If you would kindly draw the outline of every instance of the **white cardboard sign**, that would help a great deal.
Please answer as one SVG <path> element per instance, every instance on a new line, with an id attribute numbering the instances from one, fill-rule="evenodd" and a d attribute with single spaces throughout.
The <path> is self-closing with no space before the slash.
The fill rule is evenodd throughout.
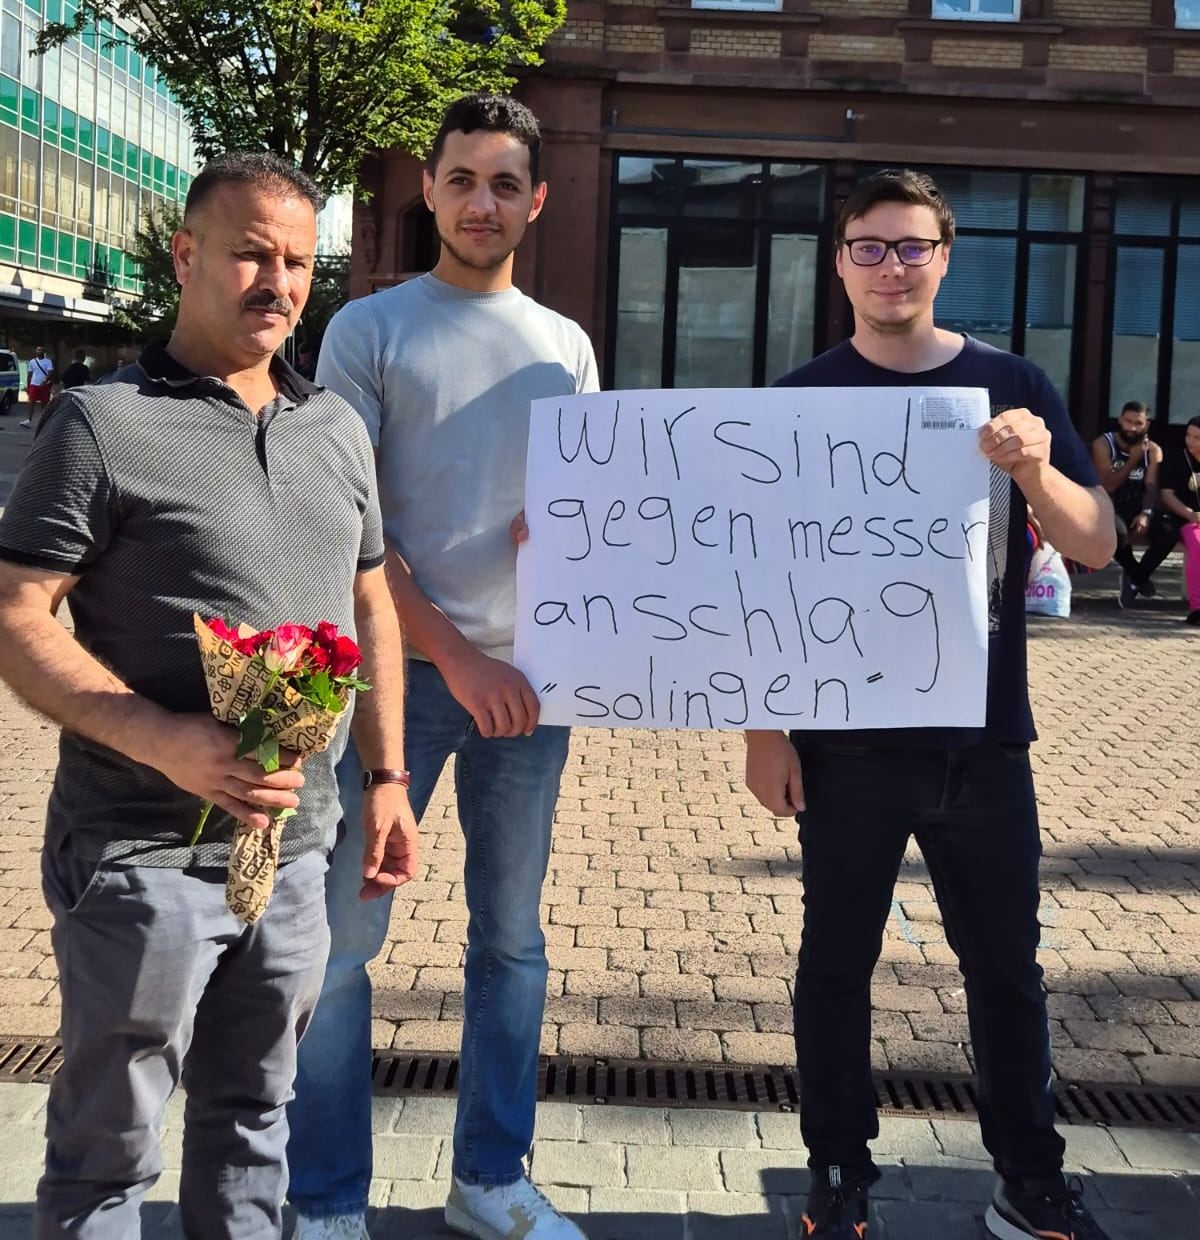
<path id="1" fill-rule="evenodd" d="M 529 539 L 519 552 L 515 661 L 539 695 L 545 723 L 596 726 L 837 729 L 983 725 L 986 698 L 989 467 L 977 444 L 977 429 L 990 415 L 983 389 L 793 389 L 614 391 L 533 402 L 525 489 Z"/>

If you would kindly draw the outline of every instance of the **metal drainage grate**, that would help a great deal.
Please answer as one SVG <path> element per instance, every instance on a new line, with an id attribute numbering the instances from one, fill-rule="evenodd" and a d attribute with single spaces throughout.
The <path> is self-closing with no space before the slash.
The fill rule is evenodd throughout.
<path id="1" fill-rule="evenodd" d="M 798 1109 L 798 1084 L 795 1071 L 779 1067 L 665 1063 L 650 1061 L 554 1056 L 540 1059 L 538 1085 L 538 1100 L 579 1104 L 790 1112 Z M 1065 1124 L 1153 1128 L 1200 1132 L 1200 1085 L 1173 1088 L 1116 1084 L 1084 1084 L 1058 1081 L 1054 1089 L 1058 1120 Z M 873 1075 L 879 1111 L 884 1115 L 976 1119 L 977 1098 L 972 1078 L 918 1073 L 885 1072 Z M 373 1053 L 372 1084 L 375 1094 L 394 1096 L 454 1097 L 459 1068 L 458 1056 L 382 1051 Z M 61 1045 L 54 1039 L 0 1038 L 0 1083 L 48 1083 L 61 1065 Z"/>
<path id="2" fill-rule="evenodd" d="M 62 1059 L 61 1044 L 55 1039 L 18 1038 L 14 1039 L 0 1039 L 0 1083 L 49 1083 L 61 1065 Z"/>
<path id="3" fill-rule="evenodd" d="M 698 1065 L 559 1056 L 540 1059 L 538 1100 L 596 1105 L 620 1105 L 786 1112 L 798 1109 L 798 1081 L 794 1070 L 770 1066 Z M 1058 1081 L 1054 1088 L 1057 1118 L 1065 1124 L 1149 1127 L 1200 1132 L 1200 1085 L 1174 1088 L 1112 1084 L 1086 1084 Z M 977 1119 L 977 1096 L 972 1078 L 891 1071 L 873 1074 L 877 1108 L 885 1115 Z M 456 1056 L 380 1051 L 373 1057 L 374 1092 L 389 1095 L 450 1097 L 455 1093 L 459 1064 Z"/>

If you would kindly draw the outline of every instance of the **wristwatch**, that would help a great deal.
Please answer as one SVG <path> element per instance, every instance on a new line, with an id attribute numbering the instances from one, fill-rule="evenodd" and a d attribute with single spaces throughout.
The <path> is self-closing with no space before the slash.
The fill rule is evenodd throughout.
<path id="1" fill-rule="evenodd" d="M 410 787 L 410 774 L 408 770 L 402 769 L 381 769 L 363 770 L 363 790 L 369 789 L 373 784 L 398 784 L 406 788 Z"/>

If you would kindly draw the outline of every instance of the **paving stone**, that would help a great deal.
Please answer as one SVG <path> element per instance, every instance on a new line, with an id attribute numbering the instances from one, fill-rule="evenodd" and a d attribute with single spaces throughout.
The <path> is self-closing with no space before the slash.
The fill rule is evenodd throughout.
<path id="1" fill-rule="evenodd" d="M 1066 1142 L 1066 1161 L 1068 1169 L 1102 1173 L 1129 1171 L 1130 1164 L 1110 1129 L 1098 1126 L 1063 1125 L 1058 1129 Z"/>
<path id="2" fill-rule="evenodd" d="M 1200 1134 L 1183 1132 L 1130 1129 L 1117 1129 L 1112 1131 L 1116 1143 L 1132 1167 L 1174 1170 L 1194 1172 L 1200 1169 Z"/>
<path id="3" fill-rule="evenodd" d="M 580 1139 L 582 1128 L 582 1107 L 567 1103 L 542 1103 L 537 1106 L 534 1131 L 534 1140 L 575 1141 Z"/>
<path id="4" fill-rule="evenodd" d="M 760 1143 L 753 1113 L 716 1110 L 671 1109 L 666 1115 L 672 1143 L 677 1146 L 744 1149 L 758 1149 Z"/>
<path id="5" fill-rule="evenodd" d="M 425 1180 L 433 1176 L 441 1151 L 442 1142 L 427 1136 L 382 1134 L 375 1134 L 373 1141 L 373 1157 L 375 1174 L 382 1178 L 398 1180 Z"/>
<path id="6" fill-rule="evenodd" d="M 742 1240 L 751 1235 L 756 1240 L 787 1240 L 796 1230 L 791 1226 L 785 1197 L 724 1193 L 690 1193 L 687 1197 L 687 1240 Z"/>
<path id="7" fill-rule="evenodd" d="M 615 1145 L 604 1146 L 586 1145 L 563 1141 L 541 1140 L 534 1145 L 531 1172 L 534 1181 L 540 1185 L 561 1185 L 567 1187 L 619 1187 L 625 1184 L 623 1148 Z"/>
<path id="8" fill-rule="evenodd" d="M 906 1162 L 919 1162 L 943 1157 L 943 1151 L 935 1136 L 933 1124 L 927 1119 L 879 1116 L 880 1136 L 870 1144 L 874 1156 L 895 1156 Z M 977 1126 L 971 1126 L 977 1135 Z"/>
<path id="9" fill-rule="evenodd" d="M 600 1106 L 588 1106 L 582 1110 L 582 1139 L 587 1142 L 632 1145 L 666 1145 L 671 1141 L 665 1112 L 653 1108 Z"/>
<path id="10" fill-rule="evenodd" d="M 721 1150 L 719 1157 L 725 1189 L 730 1192 L 757 1195 L 800 1195 L 808 1193 L 809 1173 L 803 1156 L 781 1151 L 755 1150 Z"/>
<path id="11" fill-rule="evenodd" d="M 983 1232 L 976 1214 L 969 1206 L 948 1204 L 944 1202 L 879 1201 L 872 1199 L 872 1216 L 879 1226 L 871 1232 L 873 1240 L 876 1230 L 882 1240 L 925 1240 L 937 1236 L 951 1236 L 965 1240 L 981 1240 Z"/>
<path id="12" fill-rule="evenodd" d="M 697 1147 L 673 1147 L 664 1149 L 650 1146 L 629 1146 L 626 1151 L 626 1169 L 629 1186 L 637 1188 L 660 1188 L 690 1192 L 718 1191 L 723 1185 L 716 1150 Z"/>
<path id="13" fill-rule="evenodd" d="M 683 1240 L 685 1233 L 685 1198 L 683 1192 L 628 1188 L 618 1189 L 595 1188 L 590 1191 L 588 1213 L 581 1221 L 586 1227 L 588 1240 L 660 1240 Z"/>

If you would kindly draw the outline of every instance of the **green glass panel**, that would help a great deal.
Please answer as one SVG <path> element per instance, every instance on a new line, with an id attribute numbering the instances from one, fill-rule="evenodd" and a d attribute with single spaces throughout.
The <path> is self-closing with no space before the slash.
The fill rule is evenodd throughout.
<path id="1" fill-rule="evenodd" d="M 57 22 L 61 20 L 62 14 L 62 5 L 61 0 L 45 0 L 45 17 L 48 22 Z"/>
<path id="2" fill-rule="evenodd" d="M 135 51 L 131 50 L 129 56 L 129 72 L 135 81 L 141 81 L 144 70 L 144 63 L 140 55 Z"/>
<path id="3" fill-rule="evenodd" d="M 49 228 L 41 228 L 39 255 L 41 262 L 53 267 L 56 247 L 56 231 Z"/>
<path id="4" fill-rule="evenodd" d="M 77 131 L 77 117 L 75 112 L 67 108 L 61 108 L 60 128 L 63 140 L 74 144 Z"/>
<path id="5" fill-rule="evenodd" d="M 17 221 L 15 216 L 5 213 L 0 213 L 0 250 L 9 252 L 10 257 L 15 252 Z"/>
<path id="6" fill-rule="evenodd" d="M 47 132 L 47 139 L 57 144 L 59 128 L 59 112 L 58 105 L 50 99 L 43 99 L 43 116 L 44 126 Z"/>
<path id="7" fill-rule="evenodd" d="M 18 243 L 20 251 L 32 255 L 36 248 L 37 230 L 34 221 L 21 218 L 18 222 Z"/>
<path id="8" fill-rule="evenodd" d="M 8 114 L 15 120 L 19 111 L 20 97 L 20 87 L 18 82 L 4 75 L 0 75 L 0 111 Z"/>
<path id="9" fill-rule="evenodd" d="M 168 194 L 172 196 L 177 192 L 179 177 L 177 168 L 172 164 L 168 163 L 166 167 L 166 176 L 165 180 Z"/>
<path id="10" fill-rule="evenodd" d="M 97 125 L 96 130 L 96 148 L 98 152 L 103 155 L 108 155 L 112 147 L 112 136 L 109 130 L 103 125 Z"/>
<path id="11" fill-rule="evenodd" d="M 21 126 L 22 130 L 35 136 L 39 133 L 39 97 L 37 93 L 26 87 L 22 87 L 21 94 Z"/>
<path id="12" fill-rule="evenodd" d="M 78 138 L 81 154 L 91 158 L 94 144 L 94 130 L 92 122 L 80 115 L 78 123 Z"/>
<path id="13" fill-rule="evenodd" d="M 41 0 L 24 0 L 25 7 L 36 13 L 41 13 L 42 9 L 42 5 Z"/>
<path id="14" fill-rule="evenodd" d="M 92 263 L 92 244 L 86 239 L 78 237 L 75 241 L 75 274 L 79 277 L 86 277 L 91 269 Z"/>
<path id="15" fill-rule="evenodd" d="M 136 180 L 138 169 L 138 158 L 139 154 L 137 146 L 130 142 L 126 143 L 125 159 L 126 175 L 131 179 Z"/>
<path id="16" fill-rule="evenodd" d="M 153 176 L 155 181 L 161 185 L 166 180 L 166 161 L 161 157 L 156 156 L 153 161 Z"/>
<path id="17" fill-rule="evenodd" d="M 123 167 L 125 155 L 125 141 L 121 136 L 113 134 L 112 139 L 112 158 L 115 166 Z"/>

